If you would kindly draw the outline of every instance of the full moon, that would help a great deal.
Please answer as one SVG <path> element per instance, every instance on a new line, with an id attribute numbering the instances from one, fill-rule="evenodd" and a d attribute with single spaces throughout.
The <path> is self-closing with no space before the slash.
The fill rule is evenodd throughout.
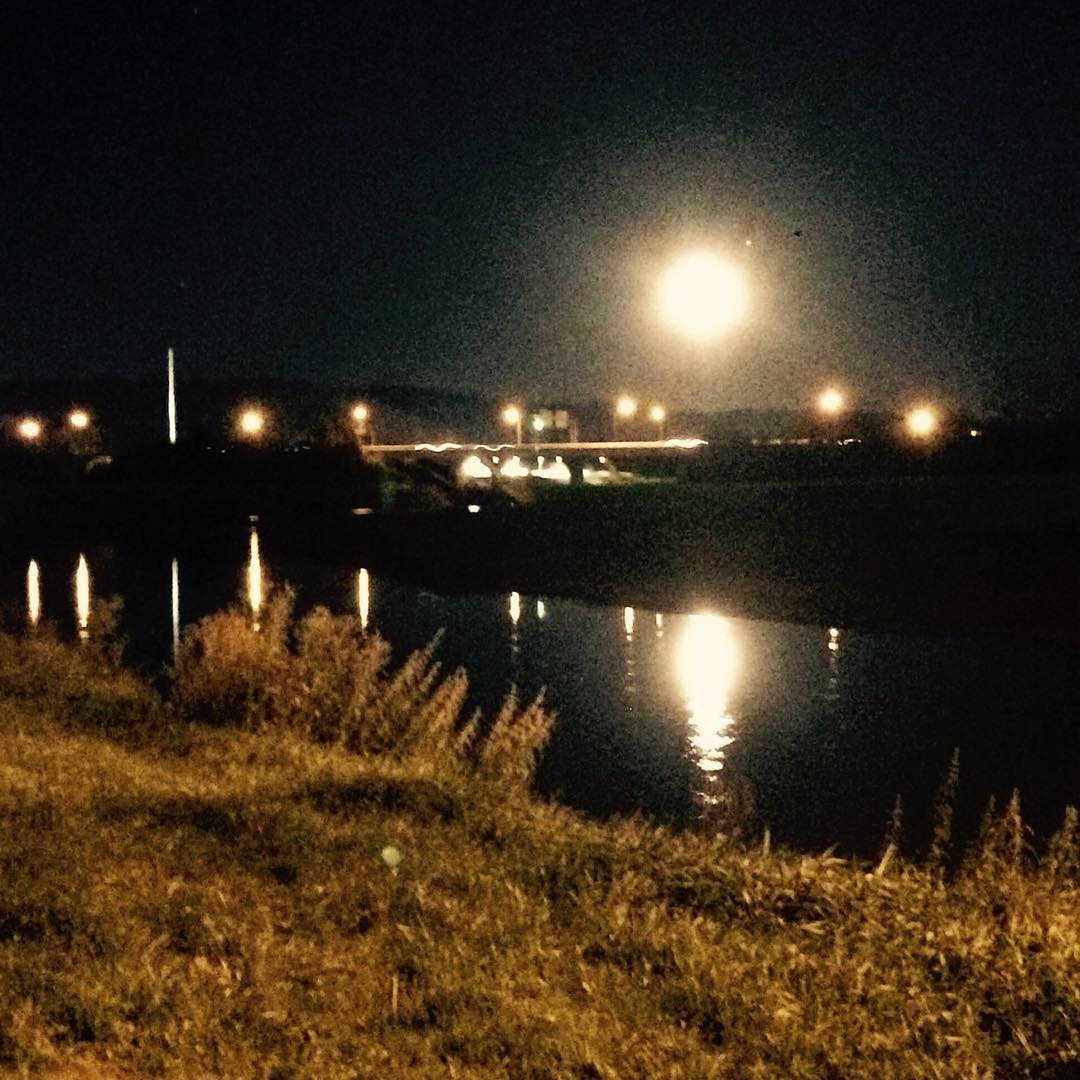
<path id="1" fill-rule="evenodd" d="M 660 311 L 666 321 L 692 340 L 703 344 L 724 332 L 739 320 L 747 306 L 747 290 L 743 276 L 737 269 L 711 252 L 702 250 L 686 254 L 675 261 L 661 277 L 658 296 Z"/>

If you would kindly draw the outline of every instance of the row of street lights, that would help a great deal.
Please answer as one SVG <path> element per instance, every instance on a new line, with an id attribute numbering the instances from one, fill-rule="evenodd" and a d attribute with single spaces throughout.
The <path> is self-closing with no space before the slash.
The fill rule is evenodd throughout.
<path id="1" fill-rule="evenodd" d="M 15 428 L 16 432 L 20 438 L 29 443 L 35 443 L 41 440 L 46 432 L 46 422 L 41 418 L 34 416 L 25 416 L 16 421 Z M 91 426 L 91 419 L 89 414 L 85 409 L 78 408 L 71 411 L 66 418 L 66 426 L 75 431 L 85 431 Z"/>
<path id="2" fill-rule="evenodd" d="M 904 426 L 910 436 L 917 439 L 928 439 L 937 433 L 941 423 L 938 410 L 928 404 L 919 404 L 909 409 L 904 416 Z M 834 387 L 829 387 L 822 391 L 817 399 L 817 408 L 822 415 L 833 420 L 837 419 L 847 411 L 848 403 L 843 393 Z"/>
<path id="3" fill-rule="evenodd" d="M 904 425 L 910 436 L 919 439 L 928 439 L 938 431 L 941 422 L 937 410 L 924 403 L 912 408 L 905 414 Z M 245 406 L 236 415 L 236 430 L 241 437 L 254 441 L 260 439 L 268 429 L 268 413 L 263 407 Z M 818 412 L 832 420 L 840 418 L 849 408 L 843 393 L 833 386 L 821 391 L 816 401 Z M 46 432 L 46 422 L 36 416 L 24 416 L 16 422 L 15 429 L 20 439 L 32 444 L 42 440 Z M 366 403 L 358 402 L 350 407 L 349 414 L 357 437 L 371 438 L 371 409 Z M 613 408 L 613 422 L 616 435 L 619 422 L 628 422 L 638 414 L 639 404 L 635 398 L 624 394 L 615 400 Z M 518 404 L 511 404 L 502 409 L 501 420 L 514 429 L 516 444 L 522 445 L 525 412 Z M 82 432 L 90 428 L 92 421 L 87 409 L 75 408 L 66 416 L 66 426 L 73 431 Z M 646 413 L 649 421 L 657 426 L 658 439 L 663 439 L 667 412 L 662 404 L 652 403 Z M 531 427 L 538 437 L 546 427 L 544 418 L 538 414 L 532 418 Z"/>
<path id="4" fill-rule="evenodd" d="M 515 429 L 515 439 L 517 446 L 522 444 L 524 412 L 520 405 L 512 404 L 504 408 L 501 415 L 502 421 L 507 425 Z M 616 424 L 620 419 L 626 421 L 634 417 L 638 410 L 638 402 L 633 398 L 625 395 L 618 398 L 614 405 L 613 413 Z M 667 412 L 663 405 L 655 403 L 649 407 L 647 415 L 650 421 L 658 426 L 658 437 L 662 440 L 664 433 L 664 425 L 667 418 Z M 533 417 L 531 426 L 536 435 L 540 435 L 545 428 L 546 423 L 543 417 L 538 414 Z"/>

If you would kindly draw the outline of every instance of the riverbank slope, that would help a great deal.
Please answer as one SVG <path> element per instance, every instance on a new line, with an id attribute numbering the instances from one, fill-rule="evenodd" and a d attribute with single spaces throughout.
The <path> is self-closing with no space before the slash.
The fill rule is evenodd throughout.
<path id="1" fill-rule="evenodd" d="M 1028 849 L 1016 805 L 989 821 L 979 848 L 962 861 L 949 857 L 945 814 L 931 864 L 911 865 L 891 849 L 878 866 L 741 845 L 720 832 L 680 835 L 639 822 L 599 824 L 532 797 L 527 781 L 550 722 L 540 709 L 510 705 L 492 722 L 471 725 L 460 715 L 465 676 L 441 677 L 424 654 L 392 672 L 384 645 L 350 621 L 316 611 L 295 626 L 279 597 L 256 632 L 240 612 L 212 617 L 191 633 L 168 701 L 119 665 L 108 645 L 65 646 L 42 634 L 0 640 L 0 1068 L 40 1076 L 482 1077 L 1073 1076 L 1080 1059 L 1080 882 L 1074 818 L 1038 859 Z"/>

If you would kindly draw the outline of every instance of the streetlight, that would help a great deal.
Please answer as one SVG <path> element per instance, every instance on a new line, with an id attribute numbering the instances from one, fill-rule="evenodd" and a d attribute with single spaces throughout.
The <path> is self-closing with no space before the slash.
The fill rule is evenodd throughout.
<path id="1" fill-rule="evenodd" d="M 661 404 L 653 404 L 649 410 L 649 419 L 658 426 L 658 437 L 661 441 L 664 436 L 664 423 L 666 419 L 666 410 Z"/>
<path id="2" fill-rule="evenodd" d="M 252 439 L 258 439 L 264 432 L 266 424 L 266 418 L 264 412 L 257 408 L 247 408 L 240 414 L 238 425 L 239 430 L 242 436 Z"/>
<path id="3" fill-rule="evenodd" d="M 927 439 L 936 433 L 939 425 L 938 415 L 930 406 L 919 406 L 909 411 L 905 419 L 906 428 L 911 436 L 921 439 Z"/>
<path id="4" fill-rule="evenodd" d="M 516 405 L 509 405 L 502 411 L 502 419 L 505 424 L 515 427 L 516 431 L 516 444 L 521 446 L 522 440 L 522 422 L 523 414 L 521 408 Z"/>
<path id="5" fill-rule="evenodd" d="M 532 419 L 531 424 L 534 434 L 534 441 L 539 441 L 539 438 L 546 426 L 544 417 L 540 415 L 534 415 Z"/>
<path id="6" fill-rule="evenodd" d="M 628 420 L 636 414 L 638 405 L 637 401 L 633 398 L 627 395 L 622 395 L 616 400 L 614 409 L 613 438 L 618 435 L 618 423 L 619 419 Z"/>
<path id="7" fill-rule="evenodd" d="M 90 418 L 87 412 L 81 409 L 74 409 L 68 416 L 68 422 L 71 428 L 78 430 L 84 430 L 88 428 L 90 423 Z"/>
<path id="8" fill-rule="evenodd" d="M 681 255 L 665 272 L 659 281 L 658 298 L 660 312 L 665 320 L 694 341 L 703 344 L 730 328 L 743 314 L 747 305 L 747 290 L 743 276 L 736 268 L 707 249 Z"/>
<path id="9" fill-rule="evenodd" d="M 362 402 L 358 402 L 350 409 L 350 415 L 354 423 L 357 437 L 362 442 L 373 443 L 373 433 L 370 425 L 371 411 L 368 405 Z"/>
<path id="10" fill-rule="evenodd" d="M 31 417 L 26 417 L 18 422 L 17 427 L 17 432 L 21 438 L 28 442 L 36 442 L 42 435 L 44 430 L 43 425 L 38 419 Z"/>
<path id="11" fill-rule="evenodd" d="M 819 411 L 827 416 L 836 417 L 844 408 L 846 403 L 843 394 L 835 388 L 830 387 L 824 390 L 817 399 L 817 404 Z"/>

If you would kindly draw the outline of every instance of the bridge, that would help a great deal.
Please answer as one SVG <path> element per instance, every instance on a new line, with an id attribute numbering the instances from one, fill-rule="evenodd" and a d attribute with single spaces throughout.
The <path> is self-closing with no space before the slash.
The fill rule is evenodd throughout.
<path id="1" fill-rule="evenodd" d="M 690 451 L 705 446 L 707 441 L 696 438 L 673 438 L 663 440 L 573 442 L 534 442 L 487 444 L 483 443 L 467 444 L 451 442 L 437 443 L 424 442 L 401 444 L 364 444 L 361 448 L 364 454 L 391 456 L 395 455 L 438 454 L 448 453 L 455 455 L 516 453 L 534 455 L 554 453 L 573 455 L 636 452 Z"/>

